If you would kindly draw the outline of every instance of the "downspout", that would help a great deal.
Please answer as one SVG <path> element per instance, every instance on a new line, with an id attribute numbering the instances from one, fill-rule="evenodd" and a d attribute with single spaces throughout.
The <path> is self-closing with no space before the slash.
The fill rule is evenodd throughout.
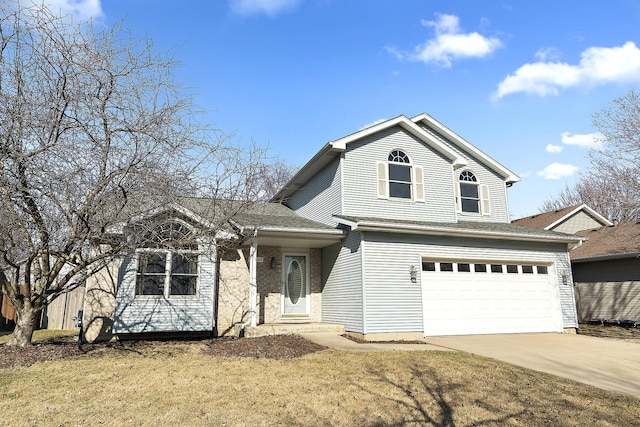
<path id="1" fill-rule="evenodd" d="M 249 253 L 249 304 L 248 313 L 249 317 L 247 321 L 241 325 L 238 331 L 239 336 L 244 333 L 244 331 L 247 326 L 256 327 L 257 324 L 256 315 L 257 285 L 257 276 L 256 272 L 257 266 L 257 250 L 258 246 L 257 229 L 254 229 L 253 233 L 253 237 Z"/>

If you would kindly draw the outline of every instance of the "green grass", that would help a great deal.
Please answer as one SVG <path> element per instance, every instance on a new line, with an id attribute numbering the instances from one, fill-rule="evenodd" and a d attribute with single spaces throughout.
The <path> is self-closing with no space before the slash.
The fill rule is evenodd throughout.
<path id="1" fill-rule="evenodd" d="M 186 344 L 125 348 L 115 347 L 96 350 L 80 357 L 37 364 L 27 368 L 0 370 L 0 425 L 15 426 L 47 425 L 168 426 L 180 425 L 201 426 L 261 426 L 265 425 L 300 426 L 333 425 L 356 426 L 418 425 L 455 426 L 488 426 L 616 426 L 639 425 L 640 403 L 637 399 L 465 353 L 429 351 L 409 352 L 353 353 L 327 350 L 291 360 L 248 359 L 209 356 L 202 353 L 203 343 Z"/>
<path id="2" fill-rule="evenodd" d="M 77 335 L 79 331 L 69 330 L 45 330 L 36 330 L 33 335 L 32 342 L 40 342 L 55 338 L 67 336 Z M 10 334 L 0 336 L 0 344 L 6 343 L 11 339 L 11 334 Z"/>

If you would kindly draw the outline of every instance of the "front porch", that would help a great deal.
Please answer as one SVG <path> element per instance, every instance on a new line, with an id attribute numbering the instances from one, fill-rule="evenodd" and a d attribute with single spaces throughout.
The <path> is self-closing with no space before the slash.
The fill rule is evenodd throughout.
<path id="1" fill-rule="evenodd" d="M 249 326 L 244 329 L 244 337 L 255 337 L 275 335 L 300 334 L 305 333 L 328 332 L 343 334 L 345 330 L 343 325 L 332 324 L 317 322 L 310 323 L 267 323 L 258 325 L 254 327 Z"/>

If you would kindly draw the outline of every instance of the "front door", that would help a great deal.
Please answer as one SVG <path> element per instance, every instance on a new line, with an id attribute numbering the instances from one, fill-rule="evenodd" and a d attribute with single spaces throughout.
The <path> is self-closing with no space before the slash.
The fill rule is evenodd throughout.
<path id="1" fill-rule="evenodd" d="M 307 255 L 284 255 L 283 272 L 283 316 L 308 316 L 309 312 L 308 279 Z"/>

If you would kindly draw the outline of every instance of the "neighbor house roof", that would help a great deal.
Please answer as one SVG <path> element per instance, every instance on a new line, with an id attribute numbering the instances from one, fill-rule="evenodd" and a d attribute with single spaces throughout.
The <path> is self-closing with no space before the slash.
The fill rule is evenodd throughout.
<path id="1" fill-rule="evenodd" d="M 579 204 L 556 210 L 517 219 L 512 221 L 515 224 L 545 229 L 550 230 L 575 215 L 581 211 L 585 212 L 595 220 L 606 226 L 613 225 L 610 221 L 585 204 Z"/>
<path id="2" fill-rule="evenodd" d="M 430 116 L 424 113 L 411 119 L 403 115 L 378 123 L 336 140 L 329 142 L 295 174 L 291 179 L 271 200 L 281 200 L 290 196 L 303 186 L 314 176 L 341 154 L 350 143 L 372 135 L 378 132 L 397 126 L 403 129 L 450 161 L 454 168 L 459 168 L 468 165 L 469 161 L 450 146 L 459 145 L 475 156 L 493 170 L 509 184 L 520 180 L 515 174 L 488 156 L 459 136 L 445 127 Z M 427 130 L 418 124 L 421 123 L 437 130 L 438 134 Z M 442 139 L 447 138 L 449 142 Z"/>
<path id="3" fill-rule="evenodd" d="M 576 234 L 589 239 L 570 252 L 571 262 L 582 262 L 617 258 L 640 257 L 640 223 L 634 222 L 632 223 L 623 223 L 613 226 L 609 226 L 588 230 L 580 231 Z"/>
<path id="4" fill-rule="evenodd" d="M 460 221 L 456 223 L 432 222 L 382 219 L 380 218 L 344 216 L 334 215 L 337 220 L 355 230 L 389 232 L 412 234 L 434 235 L 468 237 L 506 240 L 560 242 L 565 243 L 578 242 L 584 239 L 574 235 L 508 223 Z"/>

